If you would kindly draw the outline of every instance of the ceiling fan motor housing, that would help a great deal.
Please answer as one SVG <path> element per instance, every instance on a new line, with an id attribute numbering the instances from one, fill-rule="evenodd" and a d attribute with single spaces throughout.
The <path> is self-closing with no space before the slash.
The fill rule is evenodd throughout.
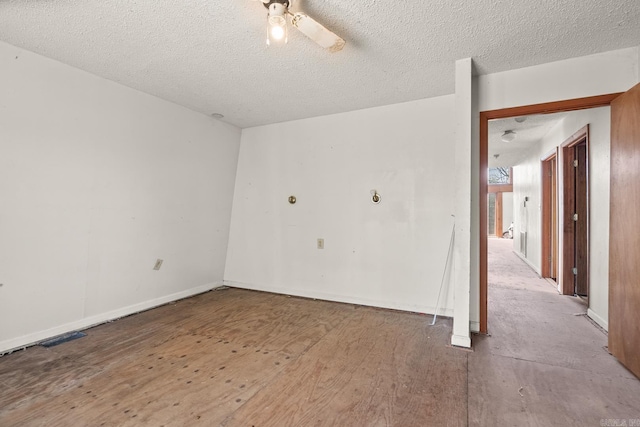
<path id="1" fill-rule="evenodd" d="M 271 10 L 271 6 L 275 4 L 281 6 L 275 6 L 276 8 L 283 7 L 284 7 L 285 11 L 289 7 L 292 0 L 271 0 L 265 1 L 263 0 L 263 4 L 267 9 Z"/>

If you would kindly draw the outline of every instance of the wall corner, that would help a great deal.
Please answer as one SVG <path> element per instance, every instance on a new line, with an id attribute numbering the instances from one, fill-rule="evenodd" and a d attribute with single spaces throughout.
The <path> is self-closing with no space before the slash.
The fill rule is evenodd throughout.
<path id="1" fill-rule="evenodd" d="M 472 146 L 471 130 L 472 118 L 472 92 L 473 62 L 470 57 L 456 61 L 455 69 L 455 121 L 456 125 L 455 152 L 456 185 L 455 202 L 455 232 L 456 236 L 454 246 L 454 311 L 452 345 L 463 347 L 470 347 L 470 290 L 471 268 L 471 230 L 472 220 L 471 216 Z"/>

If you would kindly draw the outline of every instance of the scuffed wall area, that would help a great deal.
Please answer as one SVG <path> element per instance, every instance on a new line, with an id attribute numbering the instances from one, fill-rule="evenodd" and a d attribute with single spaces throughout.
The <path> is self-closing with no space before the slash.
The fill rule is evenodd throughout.
<path id="1" fill-rule="evenodd" d="M 453 225 L 454 193 L 454 95 L 243 130 L 235 193 L 225 281 L 234 286 L 340 301 L 431 313 L 435 310 Z M 441 313 L 452 314 L 452 289 L 447 272 L 441 305 Z M 371 192 L 375 188 L 382 198 L 379 204 L 372 203 Z M 297 197 L 296 205 L 290 205 L 287 200 L 291 194 Z M 324 249 L 317 249 L 317 238 L 324 238 Z"/>

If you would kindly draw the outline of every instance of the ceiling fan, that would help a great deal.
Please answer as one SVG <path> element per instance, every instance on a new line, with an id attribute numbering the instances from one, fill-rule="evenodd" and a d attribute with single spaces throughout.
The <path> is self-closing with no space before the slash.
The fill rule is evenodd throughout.
<path id="1" fill-rule="evenodd" d="M 345 46 L 345 41 L 341 38 L 307 15 L 299 12 L 293 13 L 288 10 L 294 0 L 260 0 L 268 10 L 267 21 L 267 45 L 280 44 L 287 43 L 288 34 L 287 27 L 287 15 L 291 20 L 291 25 L 295 27 L 304 34 L 322 47 L 328 49 L 332 52 L 340 51 Z"/>

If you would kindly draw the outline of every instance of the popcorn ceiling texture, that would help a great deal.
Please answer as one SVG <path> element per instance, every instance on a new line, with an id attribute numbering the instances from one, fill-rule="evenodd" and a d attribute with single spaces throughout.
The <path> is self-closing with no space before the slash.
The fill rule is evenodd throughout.
<path id="1" fill-rule="evenodd" d="M 517 165 L 529 157 L 549 131 L 567 116 L 574 113 L 562 113 L 544 114 L 527 116 L 524 122 L 519 123 L 513 118 L 508 118 L 489 121 L 488 134 L 489 149 L 488 152 L 489 167 L 509 167 Z M 503 134 L 506 130 L 511 130 L 516 132 L 516 139 L 511 142 L 503 142 L 501 138 Z M 496 154 L 500 154 L 498 158 L 493 157 Z"/>
<path id="2" fill-rule="evenodd" d="M 242 128 L 341 112 L 454 93 L 454 60 L 473 56 L 479 74 L 490 73 L 638 45 L 640 41 L 640 2 L 636 0 L 554 0 L 398 1 L 364 0 L 360 1 L 300 0 L 293 5 L 292 11 L 303 10 L 345 39 L 347 44 L 341 53 L 328 53 L 290 26 L 289 43 L 282 48 L 266 48 L 266 10 L 259 1 L 242 0 L 138 1 L 113 0 L 109 1 L 87 0 L 81 2 L 5 0 L 0 3 L 0 40 L 206 114 L 223 113 L 225 121 Z"/>

